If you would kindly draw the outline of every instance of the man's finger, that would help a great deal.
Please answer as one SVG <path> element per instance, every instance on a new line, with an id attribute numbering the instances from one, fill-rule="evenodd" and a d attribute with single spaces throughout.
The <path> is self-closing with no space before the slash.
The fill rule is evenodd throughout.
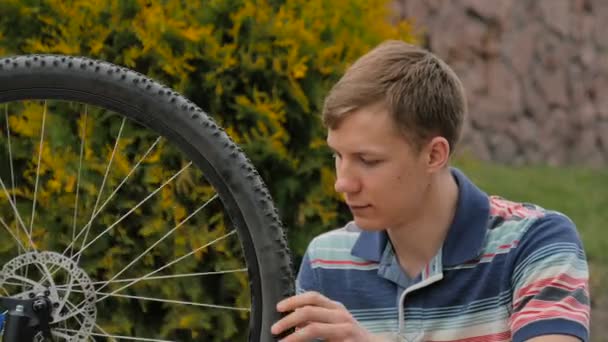
<path id="1" fill-rule="evenodd" d="M 310 306 L 316 306 L 323 307 L 329 309 L 337 309 L 344 308 L 341 304 L 333 301 L 317 292 L 311 291 L 294 296 L 285 299 L 281 301 L 277 304 L 277 310 L 281 312 L 292 311 L 299 307 Z"/>
<path id="2" fill-rule="evenodd" d="M 276 335 L 284 331 L 293 327 L 301 327 L 303 328 L 313 322 L 336 323 L 344 322 L 348 321 L 350 316 L 345 313 L 347 312 L 338 311 L 317 306 L 304 306 L 297 309 L 274 324 L 271 329 L 271 332 Z"/>

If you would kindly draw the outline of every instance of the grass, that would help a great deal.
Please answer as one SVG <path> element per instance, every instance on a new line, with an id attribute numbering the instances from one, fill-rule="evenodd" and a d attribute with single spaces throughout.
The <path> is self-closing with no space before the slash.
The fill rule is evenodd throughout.
<path id="1" fill-rule="evenodd" d="M 559 211 L 569 216 L 575 223 L 580 234 L 591 267 L 591 284 L 592 292 L 600 293 L 599 284 L 608 280 L 608 230 L 606 226 L 608 219 L 608 171 L 579 167 L 562 167 L 534 166 L 516 167 L 478 161 L 467 158 L 461 157 L 455 161 L 454 165 L 461 170 L 479 187 L 485 192 L 489 194 L 499 195 L 513 201 L 532 202 L 545 208 Z"/>

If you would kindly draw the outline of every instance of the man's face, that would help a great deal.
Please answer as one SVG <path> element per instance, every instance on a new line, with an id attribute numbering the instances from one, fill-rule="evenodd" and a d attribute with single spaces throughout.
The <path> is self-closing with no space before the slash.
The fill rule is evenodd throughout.
<path id="1" fill-rule="evenodd" d="M 329 146 L 335 153 L 336 180 L 335 190 L 342 194 L 352 213 L 356 224 L 364 230 L 379 230 L 406 226 L 413 221 L 423 205 L 428 187 L 429 177 L 426 167 L 424 151 L 420 153 L 416 152 L 397 128 L 396 124 L 384 107 L 379 105 L 374 105 L 359 109 L 345 117 L 336 128 L 329 130 L 327 140 Z"/>

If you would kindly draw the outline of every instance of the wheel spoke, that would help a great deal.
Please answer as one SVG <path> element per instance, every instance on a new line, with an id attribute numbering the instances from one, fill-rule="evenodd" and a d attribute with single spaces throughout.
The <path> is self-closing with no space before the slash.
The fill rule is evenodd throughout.
<path id="1" fill-rule="evenodd" d="M 130 282 L 126 285 L 112 292 L 111 295 L 113 295 L 137 283 L 142 280 L 144 280 L 153 275 L 194 254 L 201 250 L 222 240 L 235 233 L 236 233 L 236 230 L 232 230 L 231 232 L 224 235 L 186 254 L 157 269 L 157 270 L 151 272 L 143 276 L 144 277 L 137 278 Z M 108 297 L 108 294 L 100 299 L 97 299 L 96 302 L 100 302 Z"/>
<path id="2" fill-rule="evenodd" d="M 27 229 L 18 211 L 16 206 L 1 177 L 0 178 L 0 185 L 2 188 L 9 202 L 9 204 L 12 208 L 14 212 L 16 218 L 18 222 L 28 239 L 29 244 L 33 251 L 37 251 L 33 241 L 32 242 L 31 234 L 29 234 Z"/>
<path id="3" fill-rule="evenodd" d="M 63 322 L 65 323 L 68 319 L 73 318 L 77 320 L 78 320 L 77 316 L 80 315 L 85 316 L 84 309 L 84 307 L 86 303 L 84 301 L 80 303 L 77 305 L 75 305 L 68 300 L 66 299 L 64 302 L 65 305 L 68 306 L 70 311 L 69 314 L 64 315 L 60 317 L 61 318 L 57 320 L 53 323 Z M 73 290 L 73 292 L 80 293 L 84 293 L 84 291 L 80 290 Z"/>
<path id="4" fill-rule="evenodd" d="M 37 285 L 42 284 L 42 281 L 37 282 L 27 277 L 27 274 L 23 275 L 18 275 L 14 274 L 6 278 L 11 279 L 17 280 L 22 282 L 21 283 L 5 282 L 5 284 L 18 286 L 22 286 L 22 292 L 21 292 L 12 296 L 14 297 L 19 297 L 23 295 L 29 291 L 25 290 L 27 284 L 31 285 L 33 289 Z M 48 278 L 49 271 L 45 264 L 41 265 L 35 262 L 36 267 L 43 276 L 44 280 Z M 57 288 L 51 278 L 50 283 L 50 288 Z"/>
<path id="5" fill-rule="evenodd" d="M 13 233 L 9 227 L 1 217 L 0 220 L 0 224 L 4 227 L 17 243 L 20 249 L 26 250 L 25 248 L 17 236 Z M 46 274 L 44 269 L 43 269 L 39 266 L 41 265 L 35 264 L 38 269 L 42 274 Z M 27 277 L 27 272 L 25 272 L 24 277 Z M 43 278 L 46 279 L 46 276 Z"/>
<path id="6" fill-rule="evenodd" d="M 125 214 L 99 234 L 92 240 L 88 243 L 82 247 L 80 251 L 73 256 L 78 257 L 91 245 L 122 221 L 132 213 L 163 188 L 191 165 L 193 164 L 190 162 L 176 173 L 164 183 L 147 196 L 140 202 Z"/>
<path id="7" fill-rule="evenodd" d="M 129 172 L 122 180 L 112 193 L 104 202 L 100 207 L 90 219 L 83 229 L 76 235 L 62 253 L 62 255 L 66 256 L 67 251 L 74 247 L 76 241 L 85 231 L 91 225 L 93 221 L 111 200 L 114 196 L 121 188 L 125 184 L 129 178 L 136 170 L 147 157 L 160 141 L 162 137 L 158 137 L 133 167 Z M 74 259 L 74 254 L 71 253 L 70 259 Z M 55 271 L 52 271 L 51 275 L 55 275 Z"/>
<path id="8" fill-rule="evenodd" d="M 5 116 L 7 136 L 7 143 L 9 158 L 9 164 L 11 179 L 11 189 L 13 189 L 13 202 L 16 205 L 17 202 L 15 182 L 15 175 L 13 161 L 12 152 L 11 137 L 11 133 L 8 110 L 8 102 L 5 105 Z M 17 220 L 15 220 L 15 228 L 17 235 L 17 240 L 19 240 L 21 236 L 18 226 Z M 17 248 L 18 248 L 18 255 L 21 254 L 22 247 L 24 253 L 28 250 L 20 244 Z"/>
<path id="9" fill-rule="evenodd" d="M 8 153 L 9 165 L 11 181 L 11 188 L 13 191 L 13 202 L 16 207 L 17 199 L 16 194 L 14 165 L 13 164 L 12 148 L 11 139 L 11 132 L 9 119 L 8 108 L 8 103 L 5 103 L 5 116 L 7 140 Z M 15 230 L 17 235 L 16 239 L 18 242 L 20 241 L 21 233 L 19 229 L 18 221 L 15 219 Z M 28 250 L 23 245 L 19 243 L 17 247 L 17 252 L 19 256 L 22 251 L 25 252 Z M 23 273 L 26 272 L 22 270 Z"/>
<path id="10" fill-rule="evenodd" d="M 72 290 L 72 286 L 74 285 L 74 276 L 73 278 L 71 274 L 69 274 L 68 288 L 67 288 L 66 292 L 63 296 L 63 297 L 60 301 L 59 305 L 57 309 L 57 312 L 61 312 L 65 305 L 70 304 L 71 304 L 68 299 L 69 296 Z M 59 292 L 58 290 L 63 288 L 63 286 L 61 286 L 57 285 L 55 289 L 57 290 L 55 291 Z M 58 293 L 57 294 L 58 297 L 61 298 Z"/>
<path id="11" fill-rule="evenodd" d="M 157 298 L 140 296 L 127 295 L 111 293 L 107 293 L 99 292 L 98 294 L 106 296 L 135 299 L 143 300 L 148 301 L 153 301 L 167 303 L 188 305 L 204 307 L 221 309 L 241 311 L 250 311 L 250 308 L 246 308 L 229 306 L 210 304 L 192 302 L 166 299 Z"/>
<path id="12" fill-rule="evenodd" d="M 169 275 L 161 276 L 152 276 L 140 280 L 151 280 L 170 279 L 174 279 L 188 277 L 206 276 L 211 275 L 215 275 L 235 273 L 247 272 L 247 268 L 238 269 L 221 271 L 204 272 L 192 273 Z M 129 278 L 127 279 L 118 279 L 110 281 L 100 281 L 90 283 L 93 285 L 103 285 L 104 288 L 106 284 L 113 283 L 124 283 L 140 279 L 138 278 Z M 61 289 L 68 285 L 61 285 L 56 288 Z"/>
<path id="13" fill-rule="evenodd" d="M 101 332 L 101 336 L 102 336 L 106 337 L 110 339 L 110 341 L 116 341 L 116 336 L 112 336 L 97 324 L 95 324 L 95 328 Z M 92 333 L 91 332 L 89 337 L 98 336 L 100 336 L 100 334 Z"/>
<path id="14" fill-rule="evenodd" d="M 58 328 L 54 328 L 50 331 L 53 333 L 53 332 L 57 332 L 58 330 L 62 331 L 73 332 L 74 334 L 75 335 L 79 333 L 79 332 L 80 331 L 71 329 L 63 328 L 64 329 Z M 73 336 L 70 336 L 66 334 L 64 334 L 58 333 L 64 336 L 59 336 L 63 338 L 64 338 L 68 341 L 70 341 Z M 77 316 L 78 315 L 73 315 L 72 318 L 77 321 L 82 327 L 83 323 Z M 62 319 L 65 328 L 66 324 L 67 318 L 63 320 Z M 74 309 L 74 306 L 71 302 L 66 303 L 73 307 Z M 90 337 L 92 336 L 88 336 L 86 337 Z"/>
<path id="15" fill-rule="evenodd" d="M 36 208 L 37 196 L 39 180 L 41 163 L 43 144 L 44 146 L 44 139 L 45 125 L 47 110 L 47 101 L 44 101 L 42 121 L 41 128 L 41 132 L 39 146 L 38 155 L 38 159 L 36 175 L 34 191 L 34 195 L 32 205 L 32 210 L 29 229 L 29 235 L 31 236 L 32 234 Z"/>
<path id="16" fill-rule="evenodd" d="M 92 221 L 102 196 L 106 181 L 114 159 L 116 151 L 117 151 L 121 137 L 124 126 L 126 121 L 126 116 L 122 121 L 111 155 L 110 159 L 107 165 L 100 189 L 93 209 L 91 215 L 91 221 Z M 84 237 L 81 250 L 76 254 L 78 255 L 75 261 L 77 265 L 82 254 L 82 250 L 87 246 L 86 244 L 91 225 L 87 225 Z"/>
<path id="17" fill-rule="evenodd" d="M 84 113 L 84 117 L 82 125 L 82 129 L 80 145 L 79 160 L 76 189 L 75 200 L 73 221 L 72 234 L 72 241 L 76 240 L 76 226 L 78 213 L 79 203 L 79 195 L 81 176 L 82 164 L 84 156 L 85 145 L 86 141 L 86 129 L 88 114 L 88 105 L 85 105 Z M 74 256 L 73 255 L 73 247 L 70 252 L 70 257 Z"/>
<path id="18" fill-rule="evenodd" d="M 96 291 L 96 295 L 101 295 L 103 296 L 99 301 L 109 297 L 125 298 L 159 302 L 175 304 L 180 304 L 203 307 L 221 309 L 231 310 L 236 311 L 250 311 L 250 308 L 245 308 L 241 307 L 210 304 L 176 300 L 142 296 L 128 295 L 118 294 L 114 292 L 110 293 Z M 84 302 L 81 302 L 77 307 L 78 310 L 83 310 L 81 309 L 84 305 Z M 73 292 L 79 293 L 83 293 L 83 290 L 73 290 Z"/>
<path id="19" fill-rule="evenodd" d="M 72 332 L 78 333 L 76 332 L 78 331 L 74 330 L 59 328 L 55 328 L 51 330 L 51 333 L 54 337 L 58 337 L 63 339 L 66 341 L 70 341 L 71 337 L 71 336 L 61 331 Z"/>
<path id="20" fill-rule="evenodd" d="M 187 217 L 180 222 L 172 229 L 166 233 L 166 234 L 153 244 L 136 258 L 111 278 L 108 282 L 109 283 L 117 278 L 154 248 L 172 234 L 186 222 L 215 199 L 219 196 L 216 193 L 214 196 L 202 205 Z M 98 290 L 105 288 L 107 284 L 102 286 Z"/>
<path id="21" fill-rule="evenodd" d="M 25 248 L 19 239 L 12 231 L 2 218 L 0 216 L 0 223 L 7 231 L 13 238 L 17 243 L 19 249 L 24 249 L 25 251 Z"/>
<path id="22" fill-rule="evenodd" d="M 16 283 L 8 281 L 5 281 L 4 283 L 5 285 L 18 286 L 22 286 L 25 284 L 21 283 Z"/>
<path id="23" fill-rule="evenodd" d="M 34 190 L 34 194 L 32 204 L 32 209 L 30 221 L 28 237 L 29 235 L 30 239 L 33 233 L 33 225 L 35 216 L 38 188 L 40 172 L 41 163 L 42 155 L 42 151 L 44 144 L 44 136 L 46 119 L 47 109 L 48 104 L 46 100 L 44 101 L 43 110 L 40 138 L 38 153 L 38 157 Z M 25 267 L 25 277 L 27 277 L 29 267 Z"/>
<path id="24" fill-rule="evenodd" d="M 8 104 L 5 104 L 5 119 L 6 123 L 7 141 L 8 153 L 11 182 L 11 189 L 13 189 L 13 203 L 17 203 L 16 197 L 15 186 L 15 176 L 13 162 L 12 151 L 10 127 L 8 111 Z M 21 235 L 19 231 L 17 221 L 15 221 L 15 226 L 18 238 Z M 18 255 L 22 253 L 20 248 L 24 246 L 18 246 Z M 25 252 L 28 249 L 24 249 Z"/>
<path id="25" fill-rule="evenodd" d="M 25 284 L 30 284 L 28 285 L 34 286 L 38 285 L 38 283 L 28 278 L 21 276 L 17 275 L 13 275 L 8 278 L 20 281 Z M 22 292 L 18 294 L 16 295 L 18 296 L 22 294 L 26 292 Z"/>
<path id="26" fill-rule="evenodd" d="M 38 159 L 33 201 L 32 206 L 32 212 L 30 222 L 29 232 L 30 242 L 33 232 L 33 225 L 35 216 L 36 208 L 38 187 L 39 181 L 41 162 L 44 143 L 45 132 L 45 128 L 47 112 L 48 104 L 45 99 L 43 107 L 43 113 L 41 127 L 40 144 L 39 142 Z M 51 276 L 46 264 L 42 264 L 43 274 L 49 277 L 49 281 L 52 289 L 54 287 L 54 281 Z M 27 278 L 28 267 L 26 267 L 25 274 Z M 34 253 L 38 253 L 36 249 Z M 41 268 L 36 264 L 39 269 Z"/>
<path id="27" fill-rule="evenodd" d="M 93 220 L 94 220 L 110 201 L 114 196 L 127 181 L 128 179 L 145 159 L 158 143 L 162 137 L 158 137 L 155 141 L 145 153 L 138 161 L 136 164 L 123 179 L 113 192 L 104 202 L 93 216 L 83 228 L 76 236 L 66 248 L 62 253 L 65 256 L 68 250 L 74 246 L 75 242 L 87 228 L 91 225 Z M 69 257 L 73 259 L 73 254 Z"/>

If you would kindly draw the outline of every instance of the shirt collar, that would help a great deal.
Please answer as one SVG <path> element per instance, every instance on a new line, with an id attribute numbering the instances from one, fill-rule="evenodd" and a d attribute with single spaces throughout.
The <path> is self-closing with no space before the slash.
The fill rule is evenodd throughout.
<path id="1" fill-rule="evenodd" d="M 443 266 L 452 266 L 464 263 L 473 259 L 479 255 L 486 233 L 489 216 L 489 203 L 488 196 L 478 188 L 461 172 L 455 168 L 451 168 L 450 170 L 458 186 L 459 191 L 456 212 L 442 248 L 442 260 Z M 388 239 L 387 231 L 368 231 L 362 230 L 356 242 L 351 251 L 352 255 L 369 261 L 380 262 Z"/>

